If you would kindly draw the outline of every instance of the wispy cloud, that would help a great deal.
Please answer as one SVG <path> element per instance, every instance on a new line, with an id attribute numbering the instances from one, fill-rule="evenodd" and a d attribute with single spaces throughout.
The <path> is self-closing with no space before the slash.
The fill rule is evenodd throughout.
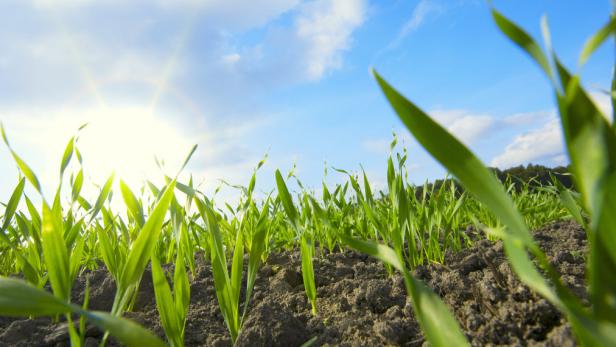
<path id="1" fill-rule="evenodd" d="M 533 128 L 516 136 L 505 148 L 502 153 L 497 156 L 491 161 L 490 165 L 501 168 L 507 168 L 513 166 L 527 164 L 532 162 L 543 161 L 553 165 L 563 165 L 567 163 L 567 157 L 564 150 L 564 141 L 562 137 L 561 123 L 555 110 L 550 111 L 535 112 L 516 114 L 505 118 L 504 123 L 512 125 L 537 124 L 538 121 L 540 125 Z M 608 94 L 601 92 L 591 92 L 590 96 L 607 119 L 611 122 L 611 114 L 612 110 L 611 101 Z"/>
<path id="2" fill-rule="evenodd" d="M 497 125 L 502 123 L 502 121 L 493 116 L 461 109 L 451 109 L 437 108 L 427 113 L 436 121 L 460 140 L 467 145 L 471 145 L 486 137 L 489 133 L 493 131 Z M 391 138 L 379 138 L 377 139 L 365 139 L 362 143 L 363 149 L 372 154 L 385 154 L 389 152 L 390 148 Z M 398 142 L 404 146 L 415 142 L 406 129 L 402 128 L 396 130 Z"/>
<path id="3" fill-rule="evenodd" d="M 559 118 L 553 117 L 541 127 L 532 130 L 515 137 L 511 143 L 507 145 L 503 152 L 497 156 L 491 161 L 490 165 L 499 168 L 506 168 L 527 163 L 541 161 L 547 161 L 553 164 L 562 165 L 564 145 L 562 137 Z"/>
<path id="4" fill-rule="evenodd" d="M 342 64 L 342 53 L 350 48 L 352 32 L 364 22 L 365 4 L 363 0 L 320 0 L 303 5 L 295 24 L 295 33 L 298 38 L 306 42 L 305 51 L 305 72 L 308 79 L 320 79 L 327 70 L 340 68 Z"/>
<path id="5" fill-rule="evenodd" d="M 418 4 L 413 9 L 409 18 L 405 22 L 399 30 L 397 35 L 387 46 L 385 50 L 395 49 L 411 34 L 415 31 L 428 20 L 437 17 L 446 11 L 445 5 L 441 4 L 434 0 L 420 0 Z"/>
<path id="6" fill-rule="evenodd" d="M 184 147 L 197 143 L 201 148 L 191 164 L 192 170 L 210 185 L 217 184 L 216 177 L 223 177 L 236 182 L 248 179 L 253 167 L 267 149 L 248 145 L 246 138 L 262 129 L 276 127 L 273 121 L 280 111 L 258 102 L 258 96 L 296 84 L 319 80 L 344 65 L 344 55 L 352 47 L 354 31 L 365 21 L 366 0 L 273 0 L 243 1 L 197 0 L 115 1 L 102 3 L 90 0 L 33 0 L 12 4 L 0 3 L 0 22 L 12 33 L 0 36 L 0 46 L 6 48 L 0 58 L 0 118 L 12 134 L 20 134 L 15 142 L 34 163 L 42 178 L 48 183 L 56 179 L 56 160 L 74 129 L 88 120 L 92 123 L 85 131 L 81 142 L 84 154 L 94 181 L 99 182 L 117 165 L 127 163 L 140 168 L 126 179 L 136 179 L 145 170 L 155 171 L 153 156 L 182 159 Z M 117 140 L 129 137 L 126 132 L 144 135 L 132 143 Z M 119 158 L 112 166 L 106 156 L 114 154 Z M 111 144 L 103 158 L 101 142 Z M 3 170 L 2 178 L 13 174 Z M 153 132 L 145 139 L 146 128 Z"/>
<path id="7" fill-rule="evenodd" d="M 483 137 L 492 130 L 497 121 L 493 116 L 485 114 L 477 113 L 465 110 L 453 109 L 436 109 L 428 113 L 438 122 L 442 125 L 455 136 L 467 145 L 471 144 Z"/>

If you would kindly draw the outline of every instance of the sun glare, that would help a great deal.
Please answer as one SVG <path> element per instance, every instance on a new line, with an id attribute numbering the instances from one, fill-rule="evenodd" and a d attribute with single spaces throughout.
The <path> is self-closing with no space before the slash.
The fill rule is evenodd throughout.
<path id="1" fill-rule="evenodd" d="M 188 139 L 183 136 L 173 124 L 157 116 L 147 107 L 132 106 L 130 107 L 113 107 L 91 111 L 87 118 L 91 120 L 79 140 L 78 146 L 83 155 L 86 174 L 90 175 L 97 183 L 102 183 L 106 177 L 97 175 L 109 175 L 113 172 L 132 186 L 138 186 L 146 179 L 158 179 L 162 177 L 155 158 L 166 164 L 164 174 L 174 174 L 192 144 Z"/>

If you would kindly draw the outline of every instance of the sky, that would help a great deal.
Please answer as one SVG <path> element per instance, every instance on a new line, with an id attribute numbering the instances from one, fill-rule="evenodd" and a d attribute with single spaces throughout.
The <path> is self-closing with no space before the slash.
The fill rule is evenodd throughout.
<path id="1" fill-rule="evenodd" d="M 488 165 L 502 168 L 531 163 L 553 166 L 568 164 L 550 85 L 537 66 L 501 34 L 491 19 L 488 2 L 477 0 L 252 0 L 105 0 L 0 0 L 0 117 L 14 150 L 35 170 L 48 196 L 57 188 L 61 158 L 68 139 L 77 134 L 88 186 L 101 185 L 112 172 L 136 188 L 147 179 L 160 183 L 164 174 L 174 176 L 194 143 L 199 146 L 181 177 L 185 181 L 190 173 L 201 189 L 211 194 L 221 181 L 246 185 L 257 163 L 267 154 L 267 162 L 258 174 L 257 189 L 264 193 L 274 188 L 274 170 L 289 172 L 292 168 L 306 187 L 318 187 L 324 179 L 329 185 L 345 180 L 332 167 L 358 172 L 363 167 L 377 190 L 385 187 L 388 150 L 394 131 L 408 150 L 409 180 L 417 183 L 445 176 L 444 170 L 410 136 L 383 97 L 368 69 L 372 68 L 469 146 Z M 547 15 L 554 47 L 570 70 L 581 71 L 583 83 L 604 112 L 611 112 L 608 98 L 601 92 L 609 87 L 614 55 L 613 41 L 600 49 L 581 70 L 577 65 L 578 54 L 587 38 L 607 21 L 611 9 L 609 0 L 494 0 L 492 5 L 540 40 L 540 17 Z M 7 201 L 20 176 L 7 148 L 0 147 L 0 201 Z M 220 199 L 231 199 L 236 191 L 225 187 Z"/>

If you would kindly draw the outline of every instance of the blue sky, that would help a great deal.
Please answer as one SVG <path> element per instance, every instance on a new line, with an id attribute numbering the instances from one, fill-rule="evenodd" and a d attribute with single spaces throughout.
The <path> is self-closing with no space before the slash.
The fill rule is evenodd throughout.
<path id="1" fill-rule="evenodd" d="M 89 122 L 79 138 L 87 179 L 99 184 L 113 171 L 136 187 L 144 178 L 160 181 L 161 173 L 152 160 L 155 154 L 166 162 L 165 173 L 174 173 L 193 143 L 200 144 L 187 170 L 206 191 L 213 191 L 221 178 L 236 184 L 246 184 L 256 164 L 266 153 L 270 156 L 257 181 L 262 191 L 273 188 L 273 170 L 289 171 L 295 163 L 297 176 L 308 186 L 319 186 L 326 165 L 357 171 L 362 164 L 376 187 L 384 187 L 388 146 L 394 130 L 409 149 L 409 178 L 416 183 L 444 176 L 443 170 L 407 134 L 381 94 L 368 70 L 373 66 L 396 87 L 470 146 L 487 164 L 503 168 L 532 162 L 552 166 L 566 163 L 551 90 L 538 68 L 501 34 L 491 19 L 487 2 L 468 0 L 376 1 L 362 0 L 266 0 L 256 1 L 188 0 L 121 1 L 65 0 L 0 1 L 0 116 L 13 146 L 40 177 L 48 195 L 55 189 L 63 147 L 81 124 Z M 545 13 L 549 19 L 554 47 L 569 68 L 576 70 L 578 54 L 585 40 L 609 18 L 610 1 L 494 0 L 495 7 L 540 39 L 539 20 Z M 582 71 L 583 80 L 602 109 L 609 111 L 609 102 L 600 90 L 609 86 L 614 53 L 611 43 L 599 50 Z M 0 201 L 6 201 L 19 176 L 7 149 L 0 150 Z M 334 184 L 344 179 L 330 169 L 327 181 Z"/>

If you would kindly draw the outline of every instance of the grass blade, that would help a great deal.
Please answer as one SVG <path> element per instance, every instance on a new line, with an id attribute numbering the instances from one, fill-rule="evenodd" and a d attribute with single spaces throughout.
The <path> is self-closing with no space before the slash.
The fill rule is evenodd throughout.
<path id="1" fill-rule="evenodd" d="M 34 186 L 37 191 L 42 194 L 41 186 L 39 180 L 31 169 L 16 153 L 12 148 L 9 143 L 2 123 L 0 123 L 0 132 L 2 136 L 4 142 L 8 148 L 17 164 L 19 169 L 33 186 Z"/>
<path id="2" fill-rule="evenodd" d="M 102 208 L 106 200 L 110 193 L 112 185 L 115 175 L 115 173 L 112 173 L 110 177 L 108 178 L 101 191 L 97 199 L 93 208 L 92 213 L 90 218 L 90 222 L 95 219 L 95 218 L 98 214 Z"/>
<path id="3" fill-rule="evenodd" d="M 47 316 L 63 314 L 71 311 L 70 305 L 48 292 L 35 287 L 23 281 L 4 277 L 0 277 L 0 315 L 16 317 L 27 316 Z"/>
<path id="4" fill-rule="evenodd" d="M 8 202 L 4 211 L 4 217 L 2 227 L 0 231 L 3 234 L 10 224 L 13 217 L 15 213 L 20 200 L 23 194 L 25 184 L 25 180 L 26 179 L 22 178 L 14 190 Z"/>
<path id="5" fill-rule="evenodd" d="M 92 323 L 103 330 L 107 331 L 125 345 L 133 347 L 149 346 L 156 347 L 166 347 L 166 344 L 151 332 L 140 325 L 128 319 L 111 315 L 109 313 L 97 311 L 84 311 L 80 309 L 78 312 L 85 316 Z"/>
<path id="6" fill-rule="evenodd" d="M 123 180 L 120 180 L 120 186 L 122 195 L 126 206 L 128 210 L 131 215 L 135 220 L 141 229 L 145 223 L 145 221 L 143 213 L 143 209 L 141 205 L 133 193 Z"/>
<path id="7" fill-rule="evenodd" d="M 173 196 L 175 187 L 175 180 L 168 185 L 161 199 L 160 199 L 133 243 L 125 264 L 121 273 L 120 286 L 126 288 L 137 283 L 141 277 L 160 235 L 163 222 Z"/>
<path id="8" fill-rule="evenodd" d="M 62 223 L 50 209 L 46 202 L 43 202 L 42 237 L 43 254 L 44 254 L 50 281 L 54 294 L 61 299 L 67 301 L 69 300 L 72 283 L 69 272 L 69 260 L 68 251 L 63 236 L 61 224 Z"/>
<path id="9" fill-rule="evenodd" d="M 550 79 L 551 82 L 556 86 L 552 69 L 547 58 L 540 47 L 534 39 L 514 23 L 505 17 L 495 9 L 491 10 L 493 19 L 499 28 L 509 39 L 515 43 L 533 58 L 533 59 Z"/>
<path id="10" fill-rule="evenodd" d="M 161 322 L 165 332 L 173 347 L 183 345 L 178 318 L 176 311 L 172 294 L 163 270 L 156 256 L 153 256 L 151 260 L 152 268 L 152 278 L 157 308 L 159 313 Z"/>
<path id="11" fill-rule="evenodd" d="M 603 26 L 591 37 L 588 40 L 585 44 L 579 59 L 579 65 L 581 66 L 585 64 L 587 60 L 595 51 L 598 48 L 616 31 L 616 16 L 612 16 L 612 18 Z"/>

